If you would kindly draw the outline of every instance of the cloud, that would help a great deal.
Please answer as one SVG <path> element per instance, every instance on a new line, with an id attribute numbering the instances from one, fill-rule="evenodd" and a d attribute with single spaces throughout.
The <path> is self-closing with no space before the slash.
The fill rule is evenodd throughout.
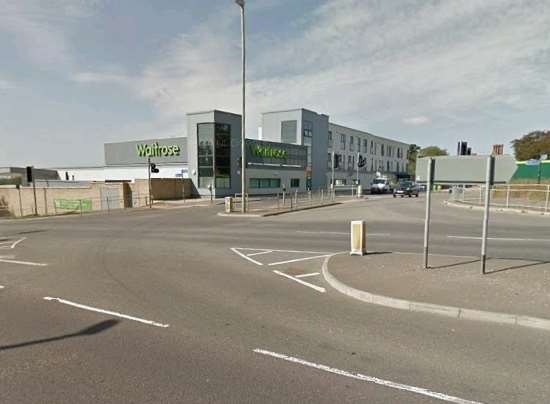
<path id="1" fill-rule="evenodd" d="M 130 84 L 131 78 L 122 74 L 109 73 L 103 72 L 78 72 L 80 73 L 73 74 L 70 78 L 71 81 L 82 84 L 121 84 L 123 85 Z"/>
<path id="2" fill-rule="evenodd" d="M 7 90 L 9 90 L 15 88 L 15 84 L 11 82 L 4 80 L 0 79 L 0 91 Z"/>
<path id="3" fill-rule="evenodd" d="M 89 17 L 100 4 L 99 0 L 50 0 L 46 2 L 39 0 L 0 0 L 0 7 L 2 11 L 2 24 L 0 24 L 0 32 L 4 32 L 13 37 L 15 46 L 22 57 L 33 64 L 39 65 L 41 69 L 61 70 L 69 68 L 73 65 L 71 48 L 71 44 L 67 35 L 78 26 L 78 22 L 83 18 Z"/>
<path id="4" fill-rule="evenodd" d="M 414 126 L 426 124 L 430 122 L 429 118 L 425 116 L 417 116 L 413 117 L 403 118 L 403 123 Z"/>

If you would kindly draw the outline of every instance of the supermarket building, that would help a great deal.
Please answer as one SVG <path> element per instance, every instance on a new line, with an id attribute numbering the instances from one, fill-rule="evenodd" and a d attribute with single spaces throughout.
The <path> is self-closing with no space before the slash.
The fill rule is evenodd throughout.
<path id="1" fill-rule="evenodd" d="M 329 122 L 329 116 L 305 109 L 269 112 L 262 114 L 262 125 L 257 139 L 246 138 L 247 182 L 249 194 L 273 194 L 285 189 L 289 191 L 325 188 L 329 188 L 333 177 L 335 186 L 370 183 L 376 176 L 401 177 L 406 175 L 408 144 Z M 153 178 L 190 179 L 192 183 L 192 193 L 196 196 L 209 196 L 211 191 L 216 198 L 241 193 L 241 115 L 217 110 L 187 114 L 187 136 L 170 138 L 141 140 L 104 144 L 105 165 L 89 167 L 66 167 L 56 168 L 61 179 L 75 181 L 131 182 L 148 177 L 148 159 L 155 163 L 160 172 L 152 174 Z"/>

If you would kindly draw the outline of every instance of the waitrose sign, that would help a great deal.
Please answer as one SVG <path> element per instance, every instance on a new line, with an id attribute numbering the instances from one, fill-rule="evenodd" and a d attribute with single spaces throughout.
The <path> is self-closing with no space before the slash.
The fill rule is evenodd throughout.
<path id="1" fill-rule="evenodd" d="M 157 142 L 150 144 L 137 144 L 136 147 L 137 153 L 139 157 L 165 157 L 180 156 L 181 149 L 179 145 L 161 145 Z"/>
<path id="2" fill-rule="evenodd" d="M 258 157 L 265 158 L 286 159 L 288 156 L 288 150 L 271 146 L 258 144 L 252 144 L 251 147 L 251 151 L 253 155 Z"/>

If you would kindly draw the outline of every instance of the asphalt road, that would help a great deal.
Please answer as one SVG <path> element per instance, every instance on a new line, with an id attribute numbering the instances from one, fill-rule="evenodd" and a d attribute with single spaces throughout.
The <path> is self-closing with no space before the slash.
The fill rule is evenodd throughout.
<path id="1" fill-rule="evenodd" d="M 164 210 L 144 210 L 86 216 L 0 222 L 0 337 L 0 403 L 54 403 L 289 402 L 331 402 L 408 403 L 447 402 L 545 403 L 550 395 L 550 335 L 544 331 L 458 320 L 377 307 L 351 300 L 330 289 L 319 275 L 323 255 L 349 249 L 349 220 L 365 219 L 369 227 L 369 250 L 421 252 L 424 208 L 423 199 L 377 197 L 372 200 L 268 218 L 231 218 L 215 216 L 220 207 L 199 207 Z M 497 257 L 550 260 L 550 219 L 499 213 L 491 216 L 489 254 Z M 482 213 L 441 206 L 442 195 L 434 198 L 432 253 L 478 256 Z"/>

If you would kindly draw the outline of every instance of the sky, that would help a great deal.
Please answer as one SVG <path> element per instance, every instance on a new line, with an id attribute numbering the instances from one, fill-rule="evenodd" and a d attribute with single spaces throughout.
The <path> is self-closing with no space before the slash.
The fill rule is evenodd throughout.
<path id="1" fill-rule="evenodd" d="M 550 129 L 550 0 L 246 0 L 247 43 L 247 137 L 256 137 L 262 112 L 303 107 L 329 115 L 332 122 L 422 146 L 437 145 L 456 153 L 457 140 L 467 140 L 477 154 L 489 153 L 492 144 L 503 143 L 510 153 L 510 141 L 536 129 Z M 0 165 L 49 167 L 103 165 L 103 142 L 186 136 L 186 112 L 218 109 L 241 113 L 240 10 L 233 0 L 0 0 Z"/>

